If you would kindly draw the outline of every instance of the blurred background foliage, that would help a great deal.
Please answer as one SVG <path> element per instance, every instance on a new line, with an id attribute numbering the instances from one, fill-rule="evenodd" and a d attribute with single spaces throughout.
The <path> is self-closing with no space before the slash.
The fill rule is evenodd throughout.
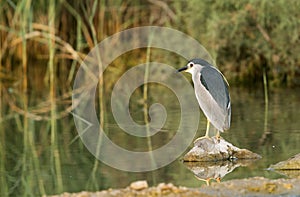
<path id="1" fill-rule="evenodd" d="M 229 81 L 241 84 L 250 85 L 261 81 L 263 69 L 266 69 L 271 86 L 290 86 L 299 85 L 300 81 L 299 58 L 299 32 L 300 16 L 297 8 L 300 3 L 297 1 L 271 1 L 265 0 L 259 1 L 255 0 L 245 1 L 201 1 L 193 0 L 186 2 L 177 2 L 176 9 L 179 13 L 182 25 L 178 25 L 182 31 L 184 31 L 198 39 L 213 55 L 217 62 L 217 64 L 225 73 Z"/>
<path id="2" fill-rule="evenodd" d="M 236 1 L 232 0 L 224 1 L 205 0 L 177 1 L 162 1 L 158 0 L 138 1 L 68 1 L 64 0 L 47 2 L 26 0 L 18 1 L 7 0 L 1 2 L 0 25 L 1 41 L 0 52 L 1 68 L 0 80 L 15 78 L 11 74 L 16 72 L 22 57 L 21 42 L 27 41 L 26 50 L 29 62 L 47 60 L 48 56 L 48 44 L 45 40 L 51 31 L 49 25 L 49 4 L 55 4 L 55 21 L 53 27 L 56 51 L 55 61 L 60 65 L 57 72 L 66 73 L 67 79 L 71 79 L 75 69 L 72 65 L 72 61 L 84 56 L 96 43 L 117 32 L 133 27 L 149 25 L 167 26 L 184 32 L 198 40 L 212 55 L 218 66 L 231 84 L 251 86 L 261 84 L 263 72 L 266 72 L 271 86 L 300 86 L 300 66 L 299 55 L 300 50 L 299 39 L 299 28 L 300 18 L 298 9 L 300 2 L 296 0 L 286 1 L 282 0 L 274 1 L 262 0 Z M 143 53 L 136 53 L 129 59 L 122 59 L 124 65 L 121 69 L 126 70 L 133 65 L 143 57 Z M 66 80 L 60 75 L 61 82 Z"/>

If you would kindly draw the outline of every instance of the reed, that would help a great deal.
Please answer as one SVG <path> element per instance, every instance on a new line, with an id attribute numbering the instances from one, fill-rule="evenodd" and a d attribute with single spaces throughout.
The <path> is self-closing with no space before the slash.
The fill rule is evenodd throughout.
<path id="1" fill-rule="evenodd" d="M 0 167 L 0 171 L 3 172 L 4 172 L 2 176 L 0 178 L 0 184 L 1 188 L 0 195 L 3 196 L 8 196 L 9 186 L 7 182 L 7 178 L 6 167 L 7 163 L 6 152 L 6 145 L 5 126 L 2 124 L 0 124 L 0 161 L 1 159 Z M 0 122 L 2 122 L 4 117 L 4 108 L 5 106 L 3 104 L 3 97 L 4 85 L 1 79 L 0 82 Z M 4 71 L 4 65 L 3 67 L 1 59 L 2 54 L 1 50 L 0 53 L 0 74 L 3 69 Z M 0 49 L 1 49 L 4 47 L 3 40 L 0 39 Z"/>
<path id="2" fill-rule="evenodd" d="M 267 76 L 266 69 L 262 70 L 264 71 L 263 74 L 263 81 L 264 93 L 265 109 L 264 118 L 265 116 L 264 120 L 265 118 L 264 123 L 264 132 L 267 133 L 268 131 L 267 132 L 268 116 L 268 110 L 269 102 L 268 89 L 268 85 Z"/>
<path id="3" fill-rule="evenodd" d="M 144 122 L 146 127 L 147 137 L 148 135 L 147 140 L 148 152 L 150 152 L 151 162 L 153 167 L 157 166 L 156 165 L 156 162 L 154 158 L 152 152 L 153 154 L 152 139 L 151 141 L 150 131 L 149 118 L 150 120 L 149 113 L 149 108 L 148 104 L 149 100 L 148 101 L 149 94 L 148 96 L 149 76 L 149 65 L 151 61 L 151 46 L 150 48 L 153 38 L 153 34 L 151 34 L 149 38 L 148 45 L 146 53 L 146 63 L 144 75 L 143 92 L 143 106 L 144 118 Z M 155 182 L 155 177 L 153 176 L 152 178 L 154 179 L 153 181 Z"/>
<path id="4" fill-rule="evenodd" d="M 7 144 L 6 146 L 5 129 L 6 128 L 2 125 L 4 124 L 0 124 L 0 161 L 1 159 L 0 167 L 0 171 L 2 172 L 6 172 L 6 164 L 7 166 L 6 160 L 7 162 L 6 156 L 6 152 L 5 152 Z M 0 177 L 0 185 L 1 187 L 0 196 L 7 196 L 9 188 L 8 183 L 7 185 L 6 178 L 7 174 L 6 173 L 2 173 L 4 174 Z M 3 84 L 0 79 L 0 121 L 1 123 L 4 117 L 3 114 L 4 109 L 3 104 L 3 97 L 2 93 L 3 89 Z M 0 70 L 2 70 L 2 65 L 0 60 Z M 1 48 L 1 43 L 0 46 Z"/>
<path id="5" fill-rule="evenodd" d="M 270 135 L 271 133 L 269 129 L 268 130 L 269 108 L 269 99 L 268 84 L 266 68 L 264 68 L 263 71 L 263 79 L 264 97 L 264 127 L 264 131 L 262 135 L 259 140 L 259 144 L 264 144 Z"/>
<path id="6" fill-rule="evenodd" d="M 56 116 L 57 116 L 56 101 L 56 82 L 55 75 L 56 71 L 54 58 L 55 56 L 55 43 L 53 39 L 51 38 L 55 37 L 55 12 L 56 6 L 55 1 L 51 1 L 50 3 L 49 1 L 48 15 L 49 37 L 48 41 L 49 51 L 49 59 L 48 63 L 49 73 L 49 93 L 51 109 L 50 113 L 51 119 L 50 118 L 51 126 L 51 157 L 54 168 L 54 175 L 56 178 L 56 182 L 55 180 L 56 186 L 56 192 L 60 194 L 63 190 L 63 185 L 61 169 L 60 153 L 58 147 L 58 140 Z"/>
<path id="7" fill-rule="evenodd" d="M 63 6 L 56 21 L 62 28 L 58 29 L 57 34 L 79 50 L 83 51 L 87 47 L 91 48 L 95 45 L 93 35 L 96 33 L 97 41 L 126 28 L 150 24 L 148 19 L 153 17 L 153 25 L 166 25 L 186 32 L 200 41 L 213 55 L 217 59 L 217 63 L 232 85 L 237 83 L 247 85 L 257 82 L 257 78 L 262 77 L 262 70 L 259 66 L 265 58 L 268 68 L 270 87 L 277 86 L 292 86 L 299 85 L 299 59 L 296 52 L 299 46 L 295 43 L 299 42 L 298 32 L 297 7 L 300 3 L 294 0 L 286 2 L 283 0 L 272 2 L 265 0 L 261 1 L 255 0 L 245 1 L 237 4 L 232 0 L 225 2 L 199 2 L 195 0 L 184 2 L 170 2 L 162 7 L 154 1 L 144 2 L 111 2 L 105 5 L 100 1 L 73 3 L 71 7 L 67 1 L 61 0 L 56 5 Z M 2 8 L 4 12 L 0 15 L 2 38 L 3 42 L 1 50 L 0 59 L 5 60 L 14 56 L 5 56 L 13 53 L 13 49 L 9 47 L 13 37 L 19 34 L 17 12 L 28 1 L 21 1 L 15 4 L 10 0 L 9 3 Z M 43 18 L 45 13 L 38 11 L 46 9 L 30 9 L 35 18 Z M 77 67 L 72 63 L 71 70 L 67 69 L 69 82 L 71 80 Z M 42 7 L 47 8 L 47 4 L 40 2 L 35 2 L 32 6 L 33 8 Z M 93 20 L 94 27 L 90 27 L 89 18 L 94 15 Z M 29 26 L 33 27 L 35 24 L 44 25 L 42 21 L 36 21 Z M 39 52 L 37 47 L 32 47 L 33 51 L 29 54 L 35 54 Z M 158 14 L 162 9 L 165 14 L 163 18 Z M 11 21 L 12 27 L 2 21 Z M 14 11 L 10 13 L 10 7 L 15 7 Z M 150 10 L 142 8 L 151 5 Z M 280 10 L 276 14 L 271 10 Z M 89 8 L 88 12 L 84 13 L 85 8 Z M 105 11 L 101 13 L 101 5 Z M 71 20 L 73 15 L 76 20 Z M 31 41 L 30 46 L 35 45 Z M 2 32 L 9 32 L 8 35 Z"/>
<path id="8" fill-rule="evenodd" d="M 149 84 L 149 65 L 151 61 L 151 46 L 153 38 L 153 34 L 150 34 L 148 45 L 146 53 L 146 63 L 144 75 L 143 92 L 143 106 L 144 118 L 144 122 L 146 127 L 147 137 L 147 142 L 148 150 L 146 151 L 150 152 L 150 160 L 153 168 L 154 167 L 155 168 L 157 166 L 156 161 L 153 155 L 153 149 L 150 130 L 149 119 L 150 119 L 149 114 L 149 108 L 148 104 L 149 100 L 149 96 L 148 92 L 149 92 L 148 88 Z M 156 179 L 153 172 L 151 173 L 153 184 L 156 184 Z"/>
<path id="9" fill-rule="evenodd" d="M 104 34 L 103 21 L 105 20 L 104 16 L 105 10 L 106 12 L 105 6 L 105 2 L 101 1 L 101 2 L 94 1 L 92 4 L 89 11 L 85 10 L 85 15 L 88 16 L 88 23 L 90 28 L 91 36 L 93 43 L 92 47 L 95 47 L 98 43 L 98 39 L 97 34 L 103 36 Z M 96 155 L 100 155 L 101 148 L 105 127 L 104 120 L 105 122 L 105 112 L 104 83 L 103 74 L 102 76 L 103 71 L 103 67 L 101 58 L 101 54 L 97 53 L 96 52 L 96 56 L 98 65 L 99 73 L 98 77 L 99 81 L 98 88 L 98 92 L 99 114 L 99 120 L 100 124 L 99 137 L 97 143 L 97 148 Z M 99 168 L 100 163 L 98 159 L 96 158 L 95 157 L 93 168 L 92 170 L 90 179 L 87 185 L 89 187 L 87 188 L 98 190 L 100 185 L 99 180 L 97 177 L 97 172 Z M 96 28 L 94 24 L 95 15 L 97 14 L 97 10 L 102 22 L 96 32 Z"/>
<path id="10" fill-rule="evenodd" d="M 28 119 L 27 115 L 28 107 L 28 99 L 27 94 L 28 88 L 27 67 L 27 44 L 25 36 L 26 32 L 27 32 L 29 15 L 30 1 L 22 1 L 22 3 L 16 8 L 20 10 L 20 16 L 23 20 L 22 23 L 21 31 L 22 45 L 22 74 L 23 72 L 22 81 L 22 108 L 23 108 L 25 112 L 23 118 L 23 133 L 24 131 L 23 140 L 23 147 L 24 153 L 23 151 L 22 166 L 22 175 L 21 180 L 24 187 L 24 191 L 25 195 L 30 193 L 29 189 L 33 186 L 28 184 L 30 184 L 30 177 L 32 177 L 28 172 L 27 165 L 24 165 L 30 162 L 30 158 L 29 151 L 30 144 L 29 141 L 30 131 L 28 127 Z"/>
<path id="11" fill-rule="evenodd" d="M 34 171 L 34 174 L 32 178 L 33 182 L 37 181 L 38 191 L 38 193 L 42 195 L 46 195 L 46 193 L 44 181 L 41 175 L 42 173 L 40 165 L 40 159 L 38 156 L 37 150 L 38 150 L 35 144 L 35 137 L 37 132 L 35 129 L 35 124 L 33 120 L 29 120 L 30 127 L 29 145 L 30 143 L 30 153 L 32 162 L 31 166 L 34 168 L 30 169 Z"/>
<path id="12" fill-rule="evenodd" d="M 0 184 L 1 188 L 0 195 L 2 196 L 6 196 L 8 193 L 9 187 L 6 180 L 7 176 L 6 169 L 7 162 L 6 164 L 6 157 L 5 153 L 6 147 L 4 129 L 3 125 L 1 123 L 0 125 L 0 157 L 1 161 L 0 166 L 0 171 L 3 172 L 5 172 L 1 175 L 0 180 Z M 2 90 L 1 83 L 0 85 L 0 90 Z M 0 119 L 2 119 L 2 115 L 0 115 Z M 0 110 L 2 110 L 2 109 L 0 106 Z M 1 100 L 0 102 L 1 103 Z M 0 105 L 1 106 L 1 104 Z"/>

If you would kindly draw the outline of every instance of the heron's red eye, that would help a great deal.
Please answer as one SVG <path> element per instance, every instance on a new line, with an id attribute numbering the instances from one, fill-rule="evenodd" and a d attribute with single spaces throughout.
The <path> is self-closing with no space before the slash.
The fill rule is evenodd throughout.
<path id="1" fill-rule="evenodd" d="M 190 63 L 189 66 L 191 68 L 195 65 L 192 63 Z"/>

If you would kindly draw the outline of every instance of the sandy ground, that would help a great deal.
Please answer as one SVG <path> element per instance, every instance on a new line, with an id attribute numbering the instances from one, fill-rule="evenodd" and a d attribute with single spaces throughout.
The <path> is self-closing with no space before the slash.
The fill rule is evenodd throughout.
<path id="1" fill-rule="evenodd" d="M 119 189 L 112 189 L 96 192 L 85 192 L 85 191 L 78 193 L 64 193 L 59 195 L 55 195 L 55 197 L 121 197 L 125 196 L 126 197 L 135 196 L 139 197 L 154 196 L 165 196 L 169 197 L 182 196 L 222 196 L 226 197 L 239 196 L 300 196 L 300 179 L 284 179 L 270 180 L 265 178 L 259 177 L 253 177 L 255 178 L 231 180 L 219 183 L 214 182 L 209 186 L 205 185 L 199 188 L 188 188 L 179 186 L 175 186 L 172 184 L 161 183 L 154 187 L 148 187 L 147 182 L 145 181 L 141 181 L 135 182 L 125 188 Z"/>

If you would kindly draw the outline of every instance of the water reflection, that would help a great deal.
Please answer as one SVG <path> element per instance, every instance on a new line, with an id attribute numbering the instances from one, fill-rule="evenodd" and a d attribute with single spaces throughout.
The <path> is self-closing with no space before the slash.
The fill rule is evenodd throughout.
<path id="1" fill-rule="evenodd" d="M 300 178 L 300 170 L 274 170 L 274 172 L 275 172 L 286 177 L 291 178 Z"/>
<path id="2" fill-rule="evenodd" d="M 250 165 L 257 160 L 237 160 L 235 161 L 228 161 L 208 162 L 184 162 L 184 164 L 194 175 L 198 180 L 203 181 L 208 185 L 209 185 L 211 180 L 215 180 L 219 183 L 226 175 L 230 173 L 237 168 L 241 166 L 246 166 Z"/>
<path id="3" fill-rule="evenodd" d="M 14 196 L 25 192 L 37 195 L 41 194 L 43 184 L 47 194 L 57 194 L 57 179 L 58 175 L 55 171 L 54 164 L 61 168 L 61 174 L 59 175 L 62 180 L 64 191 L 75 192 L 86 190 L 93 191 L 103 189 L 125 187 L 131 182 L 137 180 L 146 180 L 150 185 L 162 182 L 171 182 L 176 185 L 180 185 L 188 187 L 199 187 L 199 181 L 191 175 L 190 171 L 183 163 L 176 161 L 165 167 L 151 172 L 138 173 L 124 172 L 105 165 L 94 158 L 84 146 L 77 134 L 71 114 L 70 116 L 57 120 L 57 134 L 58 144 L 57 149 L 60 154 L 60 165 L 54 163 L 51 154 L 54 145 L 50 142 L 49 122 L 45 120 L 39 121 L 29 120 L 28 129 L 32 142 L 27 144 L 24 143 L 24 133 L 22 129 L 22 116 L 15 112 L 9 111 L 7 116 L 1 120 L 0 173 L 1 188 Z M 237 147 L 248 149 L 261 155 L 263 158 L 251 165 L 235 164 L 216 166 L 222 173 L 215 175 L 211 172 L 212 177 L 226 180 L 256 176 L 263 176 L 269 178 L 285 177 L 273 171 L 264 170 L 270 165 L 286 159 L 298 153 L 300 149 L 300 124 L 299 120 L 300 114 L 299 106 L 300 102 L 300 90 L 277 90 L 270 93 L 269 98 L 268 119 L 266 125 L 264 113 L 265 106 L 262 92 L 255 92 L 231 87 L 232 109 L 232 128 L 227 132 L 223 133 L 222 137 Z M 157 94 L 153 91 L 156 87 L 149 91 L 151 95 L 151 102 L 160 103 L 168 108 L 168 115 L 166 123 L 161 131 L 152 137 L 153 149 L 160 147 L 171 140 L 177 130 L 181 113 L 178 103 L 170 90 L 162 88 Z M 133 137 L 122 131 L 115 123 L 110 111 L 110 103 L 106 107 L 107 111 L 105 129 L 106 133 L 111 140 L 120 146 L 130 150 L 147 151 L 147 139 Z M 133 119 L 140 123 L 143 112 L 138 102 L 132 102 L 130 108 Z M 205 135 L 206 120 L 202 114 L 200 121 L 197 137 Z M 193 170 L 202 178 L 207 178 L 199 166 Z M 139 99 L 138 93 L 132 96 L 133 101 Z M 133 164 L 140 161 L 131 161 Z M 266 134 L 265 125 L 268 131 Z M 7 105 L 2 108 L 7 109 Z M 227 174 L 224 172 L 232 172 Z"/>

